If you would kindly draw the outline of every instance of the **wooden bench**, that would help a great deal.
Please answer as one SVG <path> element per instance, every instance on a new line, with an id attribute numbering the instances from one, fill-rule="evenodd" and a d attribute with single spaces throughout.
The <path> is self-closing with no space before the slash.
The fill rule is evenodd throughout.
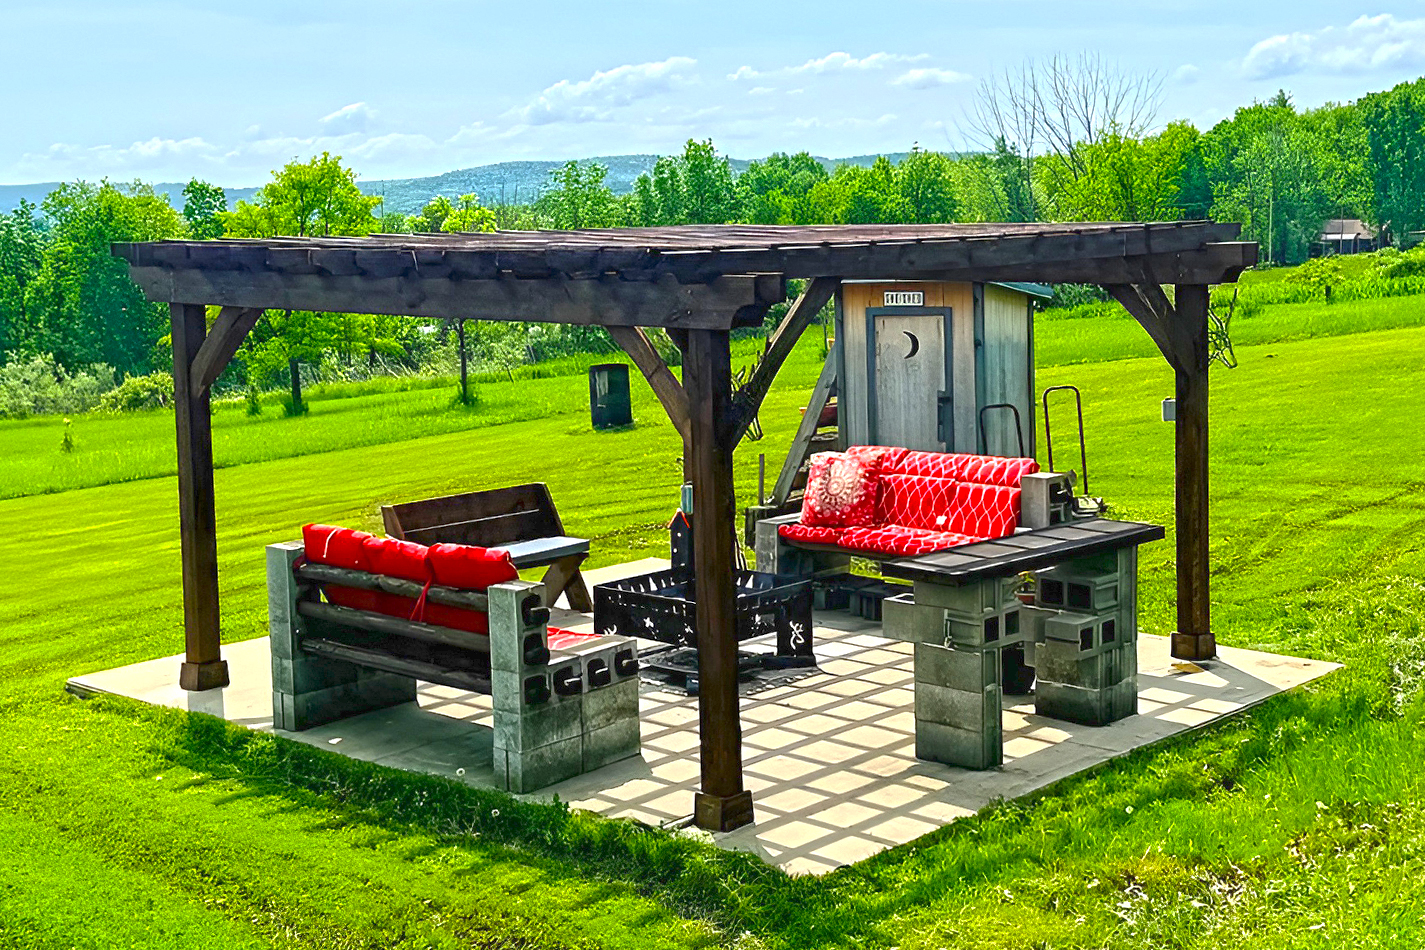
<path id="1" fill-rule="evenodd" d="M 385 532 L 390 537 L 425 544 L 454 543 L 506 549 L 517 568 L 548 566 L 541 581 L 550 607 L 564 593 L 572 610 L 592 614 L 594 605 L 579 567 L 589 554 L 589 540 L 567 536 L 546 484 L 532 483 L 510 487 L 478 491 L 381 507 Z"/>

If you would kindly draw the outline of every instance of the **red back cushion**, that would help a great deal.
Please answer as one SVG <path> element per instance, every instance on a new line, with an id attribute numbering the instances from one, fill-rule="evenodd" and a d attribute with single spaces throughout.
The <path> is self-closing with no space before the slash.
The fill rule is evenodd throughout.
<path id="1" fill-rule="evenodd" d="M 1039 472 L 1038 462 L 1030 458 L 983 456 L 962 456 L 964 462 L 959 478 L 963 481 L 979 484 L 1018 488 L 1022 475 Z"/>
<path id="2" fill-rule="evenodd" d="M 960 479 L 965 456 L 961 455 L 922 451 L 907 451 L 894 460 L 893 474 L 925 476 L 946 479 Z M 892 472 L 891 466 L 883 466 L 883 471 Z"/>
<path id="3" fill-rule="evenodd" d="M 427 547 L 413 542 L 394 539 L 369 537 L 363 544 L 372 572 L 425 584 L 431 579 Z"/>
<path id="4" fill-rule="evenodd" d="M 308 560 L 314 563 L 365 571 L 370 571 L 370 563 L 363 543 L 372 536 L 364 532 L 321 524 L 309 524 L 302 527 L 305 553 Z"/>
<path id="5" fill-rule="evenodd" d="M 877 479 L 863 459 L 843 453 L 827 452 L 813 455 L 809 469 L 800 522 L 809 526 L 846 526 L 871 524 L 876 512 Z"/>
<path id="6" fill-rule="evenodd" d="M 982 485 L 962 482 L 957 484 L 948 522 L 944 530 L 983 539 L 992 539 L 1009 535 L 1018 527 L 1020 508 L 1020 489 L 993 485 Z"/>
<path id="7" fill-rule="evenodd" d="M 429 564 L 435 583 L 443 586 L 484 591 L 491 585 L 517 579 L 518 573 L 507 551 L 500 549 L 488 549 L 474 546 L 443 543 L 438 543 L 429 548 Z"/>
<path id="8" fill-rule="evenodd" d="M 890 474 L 881 476 L 877 523 L 937 531 L 949 531 L 950 512 L 955 500 L 957 483 L 951 479 L 921 475 Z"/>

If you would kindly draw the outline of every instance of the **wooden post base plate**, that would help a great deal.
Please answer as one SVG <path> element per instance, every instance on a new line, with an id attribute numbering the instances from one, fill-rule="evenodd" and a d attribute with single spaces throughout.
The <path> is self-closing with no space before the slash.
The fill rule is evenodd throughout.
<path id="1" fill-rule="evenodd" d="M 180 688 L 190 691 L 198 691 L 229 686 L 230 681 L 227 663 L 223 659 L 201 663 L 183 662 L 180 669 Z"/>
<path id="2" fill-rule="evenodd" d="M 1171 637 L 1171 655 L 1174 659 L 1197 660 L 1207 660 L 1216 657 L 1215 635 L 1211 633 L 1199 634 L 1186 634 L 1179 632 L 1174 632 Z"/>
<path id="3" fill-rule="evenodd" d="M 731 796 L 718 796 L 700 792 L 695 793 L 694 808 L 694 823 L 697 827 L 714 832 L 727 832 L 754 822 L 754 813 L 752 795 L 748 789 Z"/>

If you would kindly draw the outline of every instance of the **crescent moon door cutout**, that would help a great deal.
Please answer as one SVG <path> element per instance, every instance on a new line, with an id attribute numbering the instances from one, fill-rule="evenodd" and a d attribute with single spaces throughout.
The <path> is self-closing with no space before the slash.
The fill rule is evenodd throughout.
<path id="1" fill-rule="evenodd" d="M 939 397 L 946 388 L 946 309 L 927 309 L 923 312 L 870 313 L 874 333 L 873 434 L 877 443 L 933 451 L 942 450 Z"/>

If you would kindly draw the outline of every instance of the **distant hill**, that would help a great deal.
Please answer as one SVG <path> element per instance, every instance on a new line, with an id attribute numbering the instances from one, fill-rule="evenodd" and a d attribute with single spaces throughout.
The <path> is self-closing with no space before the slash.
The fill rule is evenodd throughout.
<path id="1" fill-rule="evenodd" d="M 550 173 L 562 165 L 563 161 L 513 161 L 473 167 L 427 177 L 361 181 L 358 185 L 366 194 L 383 196 L 385 210 L 414 213 L 434 196 L 443 195 L 451 198 L 474 192 L 486 205 L 529 203 L 548 187 Z M 617 195 L 629 193 L 639 175 L 651 171 L 659 156 L 650 154 L 631 154 L 580 159 L 581 162 L 597 162 L 609 168 L 606 182 Z M 0 186 L 0 212 L 8 212 L 26 200 L 38 205 L 60 182 Z M 880 155 L 860 155 L 843 158 L 816 158 L 829 170 L 840 164 L 870 166 Z M 168 195 L 174 207 L 181 208 L 183 183 L 156 183 L 153 188 L 159 193 Z M 231 188 L 224 186 L 230 206 L 240 199 L 251 199 L 257 187 Z M 729 159 L 733 170 L 740 174 L 751 162 L 745 159 Z M 886 154 L 893 163 L 903 160 L 908 152 Z"/>

